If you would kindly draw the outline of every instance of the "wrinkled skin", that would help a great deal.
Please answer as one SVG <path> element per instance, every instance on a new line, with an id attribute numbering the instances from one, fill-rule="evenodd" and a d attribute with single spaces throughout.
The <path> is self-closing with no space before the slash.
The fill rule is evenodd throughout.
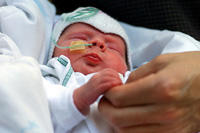
<path id="1" fill-rule="evenodd" d="M 160 55 L 150 62 L 139 68 L 136 71 L 132 72 L 126 84 L 119 86 L 113 88 L 109 90 L 101 100 L 99 106 L 99 110 L 102 115 L 113 127 L 118 133 L 187 133 L 197 133 L 200 129 L 200 52 L 186 52 L 184 53 L 170 54 Z"/>

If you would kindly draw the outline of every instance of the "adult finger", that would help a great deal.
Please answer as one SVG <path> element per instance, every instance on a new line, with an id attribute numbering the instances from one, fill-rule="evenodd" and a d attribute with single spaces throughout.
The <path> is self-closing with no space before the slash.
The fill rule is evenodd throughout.
<path id="1" fill-rule="evenodd" d="M 114 105 L 117 107 L 130 106 L 132 106 L 142 104 L 149 104 L 159 102 L 158 90 L 156 89 L 158 85 L 157 86 L 158 82 L 151 82 L 153 81 L 157 81 L 157 76 L 156 76 L 153 74 L 150 75 L 137 81 L 128 84 L 120 85 L 122 86 L 117 86 L 107 91 L 104 96 Z"/>
<path id="2" fill-rule="evenodd" d="M 128 79 L 126 83 L 129 83 L 137 80 L 151 74 L 156 73 L 165 67 L 169 62 L 169 61 L 173 55 L 174 54 L 164 54 L 166 55 L 161 55 L 157 57 L 148 63 L 145 64 L 140 67 L 134 71 L 130 74 Z"/>
<path id="3" fill-rule="evenodd" d="M 181 122 L 183 123 L 179 123 L 172 125 L 171 124 L 167 125 L 152 124 L 137 126 L 133 126 L 121 128 L 115 128 L 115 131 L 118 133 L 196 133 L 200 130 L 196 130 L 190 129 L 190 124 L 186 122 Z"/>
<path id="4" fill-rule="evenodd" d="M 183 88 L 185 84 L 185 80 L 187 80 L 186 76 L 185 74 L 180 72 L 185 71 L 184 67 L 183 69 L 182 67 L 180 71 L 180 65 L 176 62 L 174 57 L 177 57 L 173 54 L 167 54 L 163 55 L 160 55 L 150 62 L 142 66 L 135 71 L 131 73 L 130 77 L 127 82 L 127 85 L 121 86 L 118 89 L 121 88 L 118 91 L 115 87 L 116 90 L 109 90 L 107 94 L 105 95 L 110 101 L 116 105 L 123 106 L 121 105 L 127 106 L 139 104 L 159 103 L 164 102 L 171 102 L 171 101 L 175 102 L 180 99 L 182 88 Z M 119 95 L 115 94 L 119 97 L 112 96 L 108 93 L 113 91 L 117 93 L 121 93 Z M 125 101 L 124 104 L 121 102 L 119 101 Z M 179 68 L 179 70 L 176 69 Z"/>
<path id="5" fill-rule="evenodd" d="M 185 75 L 176 70 L 172 70 L 175 68 L 174 67 L 173 65 L 169 65 L 161 71 L 149 75 L 136 81 L 119 86 L 113 88 L 109 90 L 105 93 L 105 97 L 114 105 L 119 107 L 130 106 L 138 105 L 142 104 L 161 103 L 167 103 L 171 102 L 175 103 L 179 101 L 183 98 L 185 92 L 183 88 L 187 86 L 185 86 L 185 81 L 188 78 L 185 78 Z"/>
<path id="6" fill-rule="evenodd" d="M 114 127 L 127 127 L 131 126 L 150 125 L 154 125 L 158 124 L 163 125 L 169 124 L 175 122 L 180 118 L 184 118 L 188 112 L 189 111 L 191 111 L 187 108 L 183 107 L 179 107 L 175 106 L 172 104 L 165 105 L 161 104 L 157 104 L 145 105 L 130 107 L 122 108 L 118 108 L 114 106 L 105 99 L 101 99 L 99 106 L 99 110 L 111 123 Z"/>

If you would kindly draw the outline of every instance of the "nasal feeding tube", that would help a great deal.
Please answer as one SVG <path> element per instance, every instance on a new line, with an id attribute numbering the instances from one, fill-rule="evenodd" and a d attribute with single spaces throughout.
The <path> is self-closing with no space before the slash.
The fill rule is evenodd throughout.
<path id="1" fill-rule="evenodd" d="M 70 46 L 64 46 L 66 47 L 60 46 L 54 41 L 55 45 L 59 48 L 64 49 L 70 49 L 70 51 L 84 50 L 85 48 L 85 46 L 93 46 L 93 44 L 88 44 L 84 41 L 79 40 L 77 41 L 71 41 Z"/>

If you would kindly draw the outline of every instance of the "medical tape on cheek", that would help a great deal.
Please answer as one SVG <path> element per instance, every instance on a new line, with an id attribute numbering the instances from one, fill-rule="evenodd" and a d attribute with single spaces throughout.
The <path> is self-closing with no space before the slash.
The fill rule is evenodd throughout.
<path id="1" fill-rule="evenodd" d="M 70 51 L 80 50 L 84 50 L 85 48 L 85 46 L 93 46 L 93 44 L 88 44 L 85 42 L 80 40 L 76 41 L 72 41 L 70 45 L 71 46 L 62 47 L 64 46 L 60 46 L 54 41 L 56 40 L 53 40 L 56 47 L 63 49 L 70 49 Z"/>
<path id="2" fill-rule="evenodd" d="M 85 45 L 89 46 L 88 45 L 86 42 L 79 40 L 77 41 L 72 41 L 70 47 L 70 51 L 79 50 L 81 50 L 85 49 Z"/>

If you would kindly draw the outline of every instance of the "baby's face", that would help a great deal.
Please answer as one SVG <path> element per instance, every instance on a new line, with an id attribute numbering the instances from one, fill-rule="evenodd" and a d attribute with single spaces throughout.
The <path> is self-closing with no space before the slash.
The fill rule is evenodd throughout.
<path id="1" fill-rule="evenodd" d="M 107 34 L 103 33 L 100 31 L 89 25 L 81 23 L 75 23 L 68 27 L 63 33 L 59 39 L 57 43 L 58 45 L 63 46 L 70 46 L 71 41 L 77 41 L 79 40 L 87 42 L 89 44 L 93 44 L 93 46 L 86 46 L 85 52 L 76 53 L 76 54 L 72 53 L 69 49 L 61 49 L 55 46 L 54 55 L 52 56 L 57 57 L 61 55 L 64 55 L 70 59 L 73 68 L 75 72 L 80 72 L 84 74 L 88 74 L 90 73 L 97 72 L 105 68 L 112 68 L 118 72 L 122 74 L 123 74 L 127 71 L 126 58 L 125 48 L 125 44 L 121 37 L 118 36 L 113 34 Z"/>

